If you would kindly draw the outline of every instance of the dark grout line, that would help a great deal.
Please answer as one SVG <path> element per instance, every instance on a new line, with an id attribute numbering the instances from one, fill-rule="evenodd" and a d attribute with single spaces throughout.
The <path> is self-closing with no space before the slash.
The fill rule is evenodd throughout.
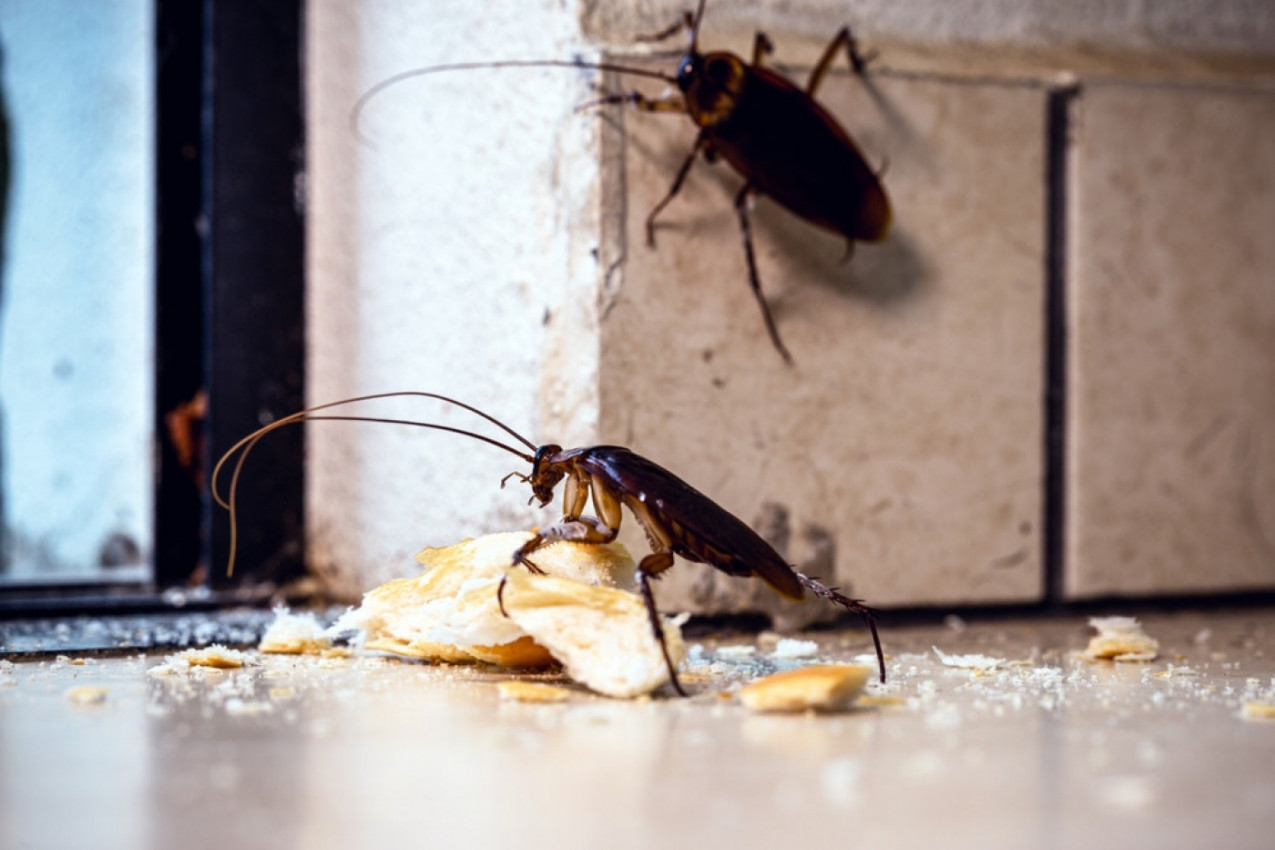
<path id="1" fill-rule="evenodd" d="M 1049 90 L 1046 102 L 1045 201 L 1045 270 L 1044 435 L 1044 478 L 1042 540 L 1043 588 L 1045 605 L 1064 602 L 1066 558 L 1067 391 L 1068 327 L 1067 292 L 1067 261 L 1068 239 L 1067 225 L 1071 107 L 1081 91 L 1077 86 Z"/>

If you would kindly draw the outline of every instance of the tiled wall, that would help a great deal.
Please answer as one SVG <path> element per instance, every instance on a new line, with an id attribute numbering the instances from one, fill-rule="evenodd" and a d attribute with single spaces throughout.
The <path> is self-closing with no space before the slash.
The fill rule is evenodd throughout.
<path id="1" fill-rule="evenodd" d="M 666 209 L 654 251 L 644 244 L 644 218 L 662 195 L 695 133 L 683 117 L 625 115 L 627 257 L 618 294 L 602 326 L 602 436 L 656 457 L 746 520 L 759 516 L 768 502 L 784 507 L 792 529 L 791 560 L 803 560 L 807 533 L 825 534 L 835 550 L 838 579 L 879 604 L 1035 600 L 1041 592 L 1042 440 L 1045 199 L 1044 89 L 1036 85 L 879 78 L 868 88 L 842 72 L 828 79 L 821 98 L 854 132 L 872 164 L 888 163 L 885 180 L 896 213 L 893 234 L 881 245 L 860 245 L 847 263 L 844 240 L 817 230 L 765 199 L 756 204 L 754 230 L 760 278 L 795 365 L 788 367 L 768 342 L 758 307 L 750 293 L 733 198 L 740 182 L 724 167 L 697 163 L 682 194 Z M 751 586 L 723 576 L 714 589 L 690 567 L 681 576 L 703 604 L 722 605 L 722 595 Z"/>
<path id="2" fill-rule="evenodd" d="M 644 217 L 665 194 L 696 133 L 685 117 L 626 112 L 610 138 L 613 214 L 624 223 L 611 254 L 623 256 L 601 328 L 601 436 L 655 457 L 788 546 L 787 557 L 881 605 L 1027 602 L 1115 595 L 1275 589 L 1275 136 L 1275 76 L 1193 73 L 1189 62 L 1149 65 L 1108 53 L 1097 68 L 1082 57 L 1070 73 L 1064 51 L 1039 64 L 1020 54 L 1012 71 L 982 73 L 928 56 L 923 71 L 892 62 L 887 48 L 866 83 L 838 67 L 818 95 L 884 172 L 896 219 L 891 237 L 841 262 L 845 244 L 762 199 L 753 214 L 761 280 L 795 364 L 787 367 L 771 348 L 748 286 L 733 198 L 741 182 L 726 165 L 697 162 L 683 191 L 664 211 L 654 251 L 644 244 Z M 705 568 L 687 567 L 661 586 L 671 604 L 706 610 L 771 607 L 769 594 Z"/>
<path id="3" fill-rule="evenodd" d="M 1104 82 L 1085 85 L 1071 105 L 1067 226 L 1068 356 L 1066 593 L 1072 597 L 1121 593 L 1174 593 L 1275 587 L 1275 90 L 1270 86 Z"/>

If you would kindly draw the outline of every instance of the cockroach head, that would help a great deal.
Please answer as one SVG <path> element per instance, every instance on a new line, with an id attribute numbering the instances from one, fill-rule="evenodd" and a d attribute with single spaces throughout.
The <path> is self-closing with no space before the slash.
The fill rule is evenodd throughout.
<path id="1" fill-rule="evenodd" d="M 533 499 L 538 501 L 542 508 L 552 501 L 557 484 L 565 476 L 565 470 L 561 465 L 554 462 L 554 457 L 563 450 L 559 445 L 543 445 L 537 449 L 534 457 L 532 472 L 528 479 L 533 491 Z"/>
<path id="2" fill-rule="evenodd" d="M 686 105 L 696 124 L 702 127 L 711 127 L 727 120 L 733 115 L 743 93 L 747 75 L 747 69 L 739 58 L 727 53 L 718 52 L 707 54 L 689 53 L 681 60 L 676 77 L 678 86 L 684 94 Z"/>

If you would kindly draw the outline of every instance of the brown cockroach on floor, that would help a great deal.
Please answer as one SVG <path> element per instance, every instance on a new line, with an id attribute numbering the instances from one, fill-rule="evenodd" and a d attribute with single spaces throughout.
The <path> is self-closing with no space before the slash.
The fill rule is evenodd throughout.
<path id="1" fill-rule="evenodd" d="M 686 12 L 674 27 L 643 40 L 662 40 L 684 29 L 689 32 L 689 46 L 674 75 L 608 63 L 554 60 L 518 60 L 437 65 L 401 72 L 372 87 L 359 98 L 351 113 L 351 125 L 357 137 L 359 115 L 370 99 L 386 88 L 404 80 L 441 72 L 487 68 L 552 66 L 589 68 L 660 79 L 675 85 L 680 92 L 652 99 L 636 91 L 608 95 L 584 105 L 626 104 L 647 112 L 686 113 L 698 128 L 696 139 L 665 197 L 650 212 L 645 223 L 648 246 L 655 247 L 655 220 L 680 190 L 697 156 L 702 154 L 709 163 L 723 158 L 745 179 L 733 202 L 740 224 L 751 290 L 758 303 L 772 344 L 790 365 L 793 359 L 780 337 L 761 288 L 754 250 L 749 212 L 754 196 L 768 196 L 795 215 L 847 240 L 847 259 L 856 241 L 879 242 L 887 236 L 892 218 L 891 207 L 878 177 L 847 132 L 814 97 L 839 50 L 845 50 L 854 73 L 862 75 L 867 65 L 848 26 L 841 29 L 829 43 L 803 89 L 761 64 L 774 47 L 763 32 L 756 32 L 751 64 L 729 52 L 700 53 L 697 39 L 707 0 L 700 0 L 695 13 Z"/>
<path id="2" fill-rule="evenodd" d="M 237 536 L 235 511 L 237 483 L 247 454 L 269 431 L 303 421 L 357 421 L 418 426 L 456 433 L 496 446 L 531 464 L 530 474 L 515 472 L 502 479 L 502 488 L 511 476 L 531 486 L 532 500 L 544 507 L 552 501 L 557 484 L 564 482 L 564 513 L 561 521 L 539 530 L 532 539 L 511 554 L 511 566 L 521 565 L 539 573 L 530 557 L 536 550 L 559 541 L 605 544 L 616 539 L 622 519 L 622 506 L 628 508 L 644 531 L 653 551 L 638 564 L 637 576 L 653 634 L 659 644 L 675 691 L 686 696 L 669 655 L 650 582 L 674 564 L 674 555 L 711 566 L 731 576 L 760 578 L 784 598 L 801 601 L 807 590 L 865 618 L 872 635 L 882 683 L 886 677 L 884 657 L 871 608 L 795 570 L 753 529 L 671 472 L 624 447 L 603 445 L 569 450 L 550 443 L 539 447 L 488 413 L 447 396 L 421 391 L 403 391 L 362 396 L 315 406 L 279 419 L 241 439 L 224 454 L 212 472 L 212 494 L 217 503 L 231 513 L 231 537 L 228 572 L 233 570 Z M 478 433 L 446 425 L 410 420 L 316 413 L 344 405 L 392 397 L 412 397 L 436 399 L 466 410 L 492 423 L 526 447 L 524 451 Z M 239 456 L 234 466 L 226 499 L 217 490 L 221 468 L 238 452 Z M 583 515 L 591 494 L 597 517 Z"/>

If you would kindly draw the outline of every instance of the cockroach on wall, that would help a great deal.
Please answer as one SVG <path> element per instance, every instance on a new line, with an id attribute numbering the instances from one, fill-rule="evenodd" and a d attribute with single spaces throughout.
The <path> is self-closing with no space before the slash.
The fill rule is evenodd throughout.
<path id="1" fill-rule="evenodd" d="M 616 539 L 622 520 L 622 506 L 628 508 L 644 531 L 653 551 L 639 562 L 637 576 L 653 634 L 662 651 L 674 690 L 686 696 L 668 651 L 650 583 L 674 564 L 675 556 L 711 566 L 731 576 L 760 578 L 784 598 L 801 601 L 807 591 L 864 617 L 872 635 L 882 683 L 886 677 L 884 657 L 871 608 L 794 569 L 753 529 L 671 472 L 624 447 L 607 445 L 570 449 L 552 444 L 538 446 L 489 414 L 447 396 L 426 392 L 394 392 L 362 396 L 315 406 L 279 419 L 241 439 L 222 456 L 212 473 L 212 494 L 217 503 L 231 513 L 231 536 L 228 572 L 233 570 L 236 542 L 236 489 L 245 458 L 258 441 L 276 428 L 305 421 L 339 420 L 408 425 L 451 432 L 496 446 L 531 464 L 530 474 L 514 472 L 501 481 L 502 488 L 511 476 L 531 486 L 532 498 L 543 507 L 552 501 L 557 484 L 564 483 L 564 512 L 561 521 L 539 530 L 532 539 L 511 554 L 511 565 L 539 571 L 530 557 L 539 549 L 560 541 L 606 544 Z M 466 410 L 492 423 L 526 447 L 526 452 L 487 436 L 456 427 L 422 421 L 317 413 L 336 407 L 390 397 L 412 397 L 436 399 Z M 217 485 L 222 467 L 238 452 L 226 499 L 221 498 Z M 583 515 L 591 495 L 597 517 Z"/>
<path id="2" fill-rule="evenodd" d="M 879 242 L 889 234 L 892 210 L 877 173 L 870 167 L 850 135 L 814 97 L 838 52 L 844 49 L 854 72 L 862 76 L 867 65 L 848 26 L 841 29 L 827 46 L 803 89 L 761 64 L 774 47 L 764 33 L 756 32 L 751 64 L 727 51 L 700 53 L 697 39 L 707 0 L 700 0 L 695 13 L 686 12 L 674 27 L 644 40 L 662 40 L 684 29 L 689 33 L 689 46 L 674 75 L 609 63 L 551 60 L 521 60 L 445 64 L 410 70 L 390 77 L 367 91 L 353 108 L 350 119 L 356 135 L 359 115 L 370 99 L 388 87 L 406 79 L 442 72 L 483 68 L 553 66 L 582 67 L 660 79 L 675 85 L 680 92 L 652 99 L 636 91 L 606 95 L 585 106 L 624 104 L 649 112 L 686 113 L 699 131 L 666 196 L 650 212 L 645 223 L 648 246 L 655 247 L 655 220 L 679 192 L 697 156 L 702 155 L 710 163 L 723 158 L 745 179 L 733 202 L 740 223 L 749 281 L 773 346 L 790 365 L 793 359 L 781 338 L 763 294 L 756 263 L 749 213 L 754 196 L 767 196 L 803 220 L 847 239 L 847 258 L 857 241 Z"/>

